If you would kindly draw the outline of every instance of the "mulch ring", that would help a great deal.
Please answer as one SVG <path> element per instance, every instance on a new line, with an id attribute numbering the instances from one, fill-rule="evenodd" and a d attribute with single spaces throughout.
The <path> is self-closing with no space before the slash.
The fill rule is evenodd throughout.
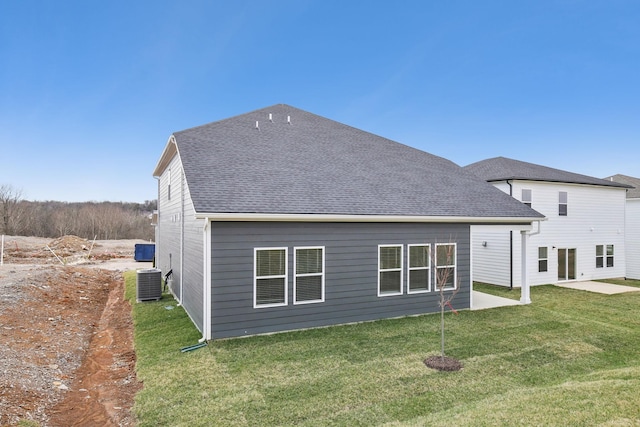
<path id="1" fill-rule="evenodd" d="M 457 371 L 463 368 L 463 364 L 456 359 L 445 356 L 436 355 L 428 357 L 424 360 L 424 364 L 428 367 L 440 371 Z"/>

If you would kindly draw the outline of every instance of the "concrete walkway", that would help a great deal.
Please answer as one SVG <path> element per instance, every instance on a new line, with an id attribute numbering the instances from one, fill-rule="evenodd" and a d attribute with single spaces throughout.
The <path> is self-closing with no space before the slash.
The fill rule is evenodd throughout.
<path id="1" fill-rule="evenodd" d="M 472 296 L 472 301 L 473 305 L 470 310 L 478 310 L 501 307 L 508 306 L 521 305 L 520 301 L 512 299 L 496 296 L 484 293 L 477 291 L 473 291 Z"/>
<path id="2" fill-rule="evenodd" d="M 630 292 L 640 292 L 640 288 L 636 287 L 625 286 L 592 281 L 582 281 L 580 282 L 568 282 L 557 284 L 555 286 L 572 289 L 581 290 L 609 295 Z"/>

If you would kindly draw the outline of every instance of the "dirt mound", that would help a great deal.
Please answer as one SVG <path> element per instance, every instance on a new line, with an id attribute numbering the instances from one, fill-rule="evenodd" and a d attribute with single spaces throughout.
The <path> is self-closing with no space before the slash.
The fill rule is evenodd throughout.
<path id="1" fill-rule="evenodd" d="M 47 245 L 60 256 L 68 256 L 83 251 L 91 251 L 96 245 L 86 239 L 81 238 L 73 235 L 66 235 L 53 240 Z"/>

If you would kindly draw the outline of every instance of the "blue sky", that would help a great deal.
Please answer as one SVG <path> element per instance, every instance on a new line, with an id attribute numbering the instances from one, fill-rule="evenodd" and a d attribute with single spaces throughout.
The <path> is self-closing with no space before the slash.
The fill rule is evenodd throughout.
<path id="1" fill-rule="evenodd" d="M 495 156 L 509 157 L 598 177 L 617 173 L 640 177 L 640 3 L 636 0 L 480 1 L 269 0 L 253 1 L 136 1 L 0 0 L 0 182 L 21 190 L 24 199 L 74 201 L 142 201 L 156 198 L 156 182 L 151 174 L 168 138 L 174 132 L 282 102 L 429 152 L 463 165 Z"/>

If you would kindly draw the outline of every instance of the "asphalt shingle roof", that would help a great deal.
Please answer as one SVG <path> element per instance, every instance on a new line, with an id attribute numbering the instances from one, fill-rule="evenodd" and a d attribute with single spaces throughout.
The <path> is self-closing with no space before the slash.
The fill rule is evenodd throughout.
<path id="1" fill-rule="evenodd" d="M 494 157 L 496 158 L 487 159 L 465 166 L 464 169 L 480 178 L 489 182 L 495 181 L 514 180 L 523 180 L 552 182 L 594 185 L 616 187 L 627 187 L 625 184 L 609 181 L 602 179 L 561 170 L 539 165 L 503 157 Z"/>
<path id="2" fill-rule="evenodd" d="M 615 175 L 604 179 L 608 181 L 612 181 L 623 184 L 633 187 L 633 188 L 628 189 L 627 194 L 627 198 L 640 198 L 640 178 L 637 178 L 625 175 L 619 174 Z"/>
<path id="3" fill-rule="evenodd" d="M 174 133 L 176 143 L 196 213 L 246 213 L 435 216 L 542 218 L 540 214 L 464 170 L 451 161 L 287 105 L 280 104 L 230 118 Z"/>

